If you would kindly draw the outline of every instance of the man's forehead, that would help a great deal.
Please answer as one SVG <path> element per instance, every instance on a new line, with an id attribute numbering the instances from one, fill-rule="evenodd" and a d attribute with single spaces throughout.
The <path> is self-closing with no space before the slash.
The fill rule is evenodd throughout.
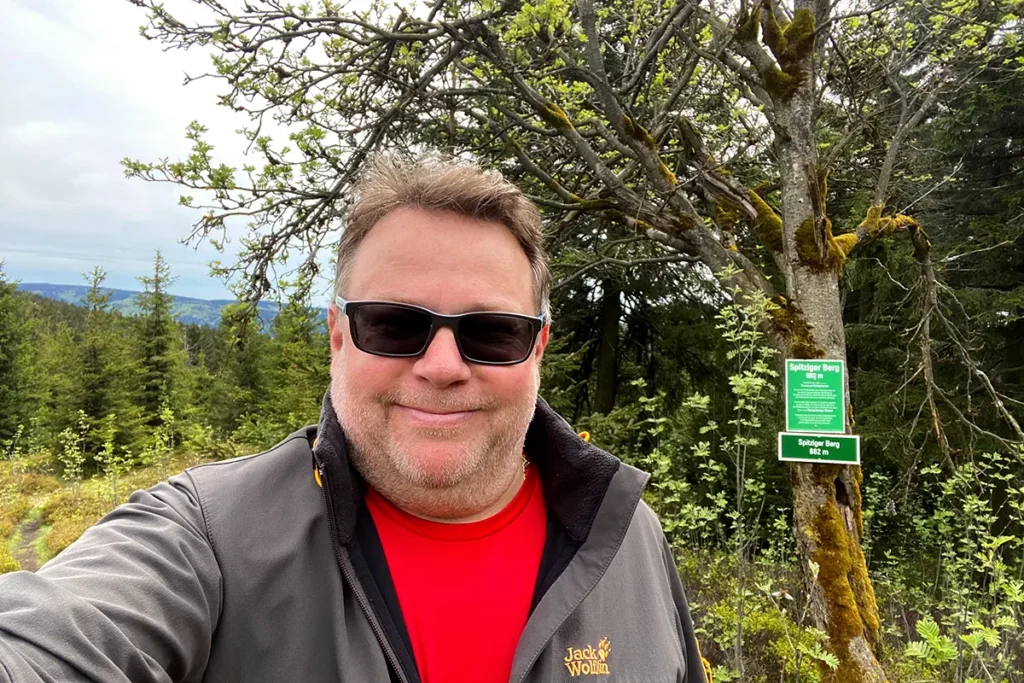
<path id="1" fill-rule="evenodd" d="M 475 311 L 506 311 L 535 315 L 533 285 L 528 259 L 514 235 L 502 224 L 451 214 L 425 211 L 403 207 L 388 214 L 373 227 L 357 249 L 349 275 L 347 298 L 354 300 L 379 300 L 418 305 L 440 313 L 451 314 Z"/>
<path id="2" fill-rule="evenodd" d="M 520 306 L 516 297 L 510 292 L 506 294 L 495 292 L 493 296 L 483 294 L 471 299 L 466 299 L 457 302 L 452 301 L 450 306 L 443 306 L 447 308 L 453 307 L 453 310 L 436 310 L 436 312 L 451 314 L 482 311 L 494 311 L 515 312 Z M 400 303 L 433 309 L 437 309 L 438 303 L 428 296 L 419 296 L 387 287 L 380 289 L 371 287 L 359 296 L 361 300 L 373 300 Z"/>

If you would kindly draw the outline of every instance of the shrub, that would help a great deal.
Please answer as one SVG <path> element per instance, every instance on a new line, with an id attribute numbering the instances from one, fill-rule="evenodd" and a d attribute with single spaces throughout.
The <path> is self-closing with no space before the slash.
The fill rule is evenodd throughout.
<path id="1" fill-rule="evenodd" d="M 0 543 L 0 574 L 2 574 L 20 570 L 21 568 L 20 563 L 11 556 L 5 543 Z"/>
<path id="2" fill-rule="evenodd" d="M 42 538 L 43 549 L 40 560 L 44 561 L 58 554 L 76 540 L 90 527 L 100 520 L 116 506 L 126 501 L 134 491 L 151 487 L 165 478 L 164 472 L 167 465 L 176 470 L 185 465 L 190 457 L 186 455 L 180 454 L 168 464 L 161 463 L 120 473 L 116 498 L 112 498 L 112 488 L 109 476 L 98 476 L 82 483 L 77 491 L 71 488 L 64 488 L 52 494 L 40 507 L 40 517 L 49 528 Z"/>
<path id="3" fill-rule="evenodd" d="M 31 473 L 47 475 L 53 475 L 55 459 L 54 455 L 50 450 L 40 449 L 42 450 L 31 451 L 21 456 L 17 462 L 19 471 L 26 473 Z"/>
<path id="4" fill-rule="evenodd" d="M 52 493 L 60 488 L 60 482 L 52 476 L 44 474 L 34 473 L 27 473 L 21 476 L 20 485 L 20 491 L 23 496 L 33 496 L 39 494 Z"/>
<path id="5" fill-rule="evenodd" d="M 825 634 L 809 626 L 801 594 L 802 581 L 795 567 L 764 563 L 750 563 L 748 585 L 758 585 L 758 590 L 745 591 L 742 617 L 744 678 L 747 683 L 820 683 L 819 665 L 828 660 Z M 735 554 L 719 551 L 702 551 L 698 553 L 683 553 L 679 569 L 687 590 L 703 654 L 715 667 L 715 682 L 739 680 L 734 664 L 733 650 L 738 626 L 736 559 Z"/>
<path id="6" fill-rule="evenodd" d="M 41 561 L 45 561 L 57 555 L 75 541 L 99 519 L 82 511 L 77 511 L 69 515 L 58 517 L 44 536 Z"/>
<path id="7" fill-rule="evenodd" d="M 0 478 L 0 545 L 3 545 L 2 541 L 11 535 L 17 527 L 20 521 L 28 512 L 31 506 L 28 500 L 22 496 L 17 488 L 10 483 L 4 484 Z"/>
<path id="8" fill-rule="evenodd" d="M 95 486 L 88 482 L 77 491 L 67 488 L 63 489 L 50 496 L 41 506 L 40 516 L 44 524 L 50 527 L 43 542 L 44 559 L 55 556 L 79 537 L 84 531 L 101 518 L 109 510 L 108 503 L 104 499 L 104 488 Z"/>

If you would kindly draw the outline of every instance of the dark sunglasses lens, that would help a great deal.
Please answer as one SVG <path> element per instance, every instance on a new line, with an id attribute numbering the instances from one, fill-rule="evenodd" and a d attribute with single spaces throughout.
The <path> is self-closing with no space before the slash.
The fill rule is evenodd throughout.
<path id="1" fill-rule="evenodd" d="M 512 316 L 496 314 L 476 314 L 467 316 L 461 320 L 459 327 L 461 345 L 467 359 L 487 363 L 515 363 L 525 361 L 533 346 L 534 328 L 529 320 Z"/>
<path id="2" fill-rule="evenodd" d="M 416 355 L 422 351 L 429 335 L 431 322 L 430 318 L 426 313 L 401 306 L 385 304 L 367 304 L 359 306 L 351 313 L 354 325 L 354 341 L 357 347 L 368 353 L 391 355 Z"/>

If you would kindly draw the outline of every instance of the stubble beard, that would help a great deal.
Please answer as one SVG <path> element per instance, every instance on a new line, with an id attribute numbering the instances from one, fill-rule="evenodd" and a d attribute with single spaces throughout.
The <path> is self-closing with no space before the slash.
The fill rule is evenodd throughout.
<path id="1" fill-rule="evenodd" d="M 475 515 L 493 505 L 519 479 L 526 432 L 534 412 L 540 377 L 533 373 L 531 390 L 513 404 L 501 405 L 494 401 L 478 400 L 471 406 L 482 411 L 484 422 L 476 428 L 483 431 L 483 435 L 471 434 L 467 440 L 464 428 L 419 430 L 420 441 L 442 444 L 456 438 L 463 438 L 462 452 L 440 467 L 424 467 L 421 459 L 397 438 L 389 418 L 396 404 L 427 406 L 448 410 L 468 407 L 464 400 L 436 393 L 414 396 L 392 392 L 361 398 L 357 401 L 346 400 L 343 383 L 332 379 L 331 398 L 340 423 L 351 446 L 349 457 L 366 482 L 399 508 L 416 515 L 441 519 L 451 519 Z"/>

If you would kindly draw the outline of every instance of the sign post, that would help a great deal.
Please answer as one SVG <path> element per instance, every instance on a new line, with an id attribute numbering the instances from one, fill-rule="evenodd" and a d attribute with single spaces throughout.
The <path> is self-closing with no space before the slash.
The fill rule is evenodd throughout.
<path id="1" fill-rule="evenodd" d="M 786 431 L 821 432 L 841 434 L 845 432 L 845 362 L 836 360 L 801 360 L 787 359 L 785 378 L 786 412 Z"/>
<path id="2" fill-rule="evenodd" d="M 778 456 L 780 461 L 860 465 L 860 437 L 845 435 L 845 361 L 817 359 L 808 360 L 787 359 L 785 363 L 785 416 L 786 431 L 778 433 Z"/>
<path id="3" fill-rule="evenodd" d="M 788 433 L 778 433 L 779 460 L 784 461 L 860 465 L 860 445 L 859 436 Z"/>

